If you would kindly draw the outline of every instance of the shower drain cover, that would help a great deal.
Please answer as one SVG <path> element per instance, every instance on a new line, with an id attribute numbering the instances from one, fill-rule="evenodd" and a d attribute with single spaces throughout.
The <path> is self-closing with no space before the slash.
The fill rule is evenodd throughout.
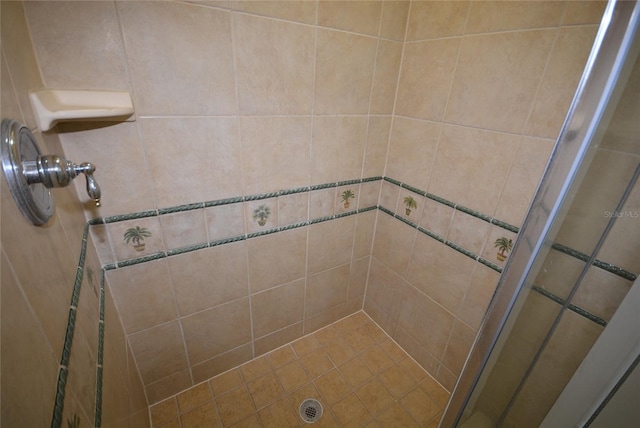
<path id="1" fill-rule="evenodd" d="M 323 411 L 322 406 L 320 402 L 314 399 L 305 399 L 301 404 L 299 410 L 300 415 L 303 420 L 308 423 L 313 423 L 319 420 L 322 415 Z"/>

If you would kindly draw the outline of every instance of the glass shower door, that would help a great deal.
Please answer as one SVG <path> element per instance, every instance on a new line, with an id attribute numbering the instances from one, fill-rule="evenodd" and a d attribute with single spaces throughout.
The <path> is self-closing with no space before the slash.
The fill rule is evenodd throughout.
<path id="1" fill-rule="evenodd" d="M 441 423 L 441 427 L 538 427 L 541 423 L 616 311 L 640 271 L 640 87 L 639 33 L 640 7 L 637 2 L 611 2 L 608 6 L 575 98 L 553 154 L 501 279 L 496 293 Z"/>

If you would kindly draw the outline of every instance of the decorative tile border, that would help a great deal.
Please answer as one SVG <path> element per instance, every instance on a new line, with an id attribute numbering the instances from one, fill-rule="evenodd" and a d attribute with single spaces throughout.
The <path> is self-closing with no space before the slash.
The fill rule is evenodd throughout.
<path id="1" fill-rule="evenodd" d="M 58 376 L 51 426 L 55 428 L 61 428 L 66 385 L 69 372 L 68 366 L 76 320 L 77 306 L 81 288 L 86 254 L 87 240 L 90 226 L 101 225 L 152 217 L 244 202 L 253 201 L 319 190 L 379 181 L 385 181 L 479 219 L 513 233 L 518 233 L 519 228 L 502 221 L 465 207 L 391 178 L 379 176 L 284 190 L 268 193 L 236 197 L 159 209 L 92 219 L 85 224 L 81 246 L 81 251 L 72 294 L 67 325 Z M 146 256 L 117 262 L 104 265 L 101 270 L 100 289 L 100 312 L 98 330 L 98 340 L 95 419 L 95 428 L 101 427 L 103 372 L 104 336 L 104 312 L 105 298 L 104 279 L 106 271 L 135 265 L 190 252 L 298 228 L 370 211 L 377 209 L 447 246 L 500 273 L 504 269 L 494 263 L 436 234 L 380 205 L 373 205 L 332 215 L 227 238 L 210 241 L 154 253 Z M 636 275 L 612 264 L 596 260 L 593 265 L 630 281 L 636 280 Z M 569 309 L 600 325 L 606 325 L 606 321 L 577 306 L 570 304 Z M 560 244 L 553 244 L 553 249 L 584 261 L 590 259 L 586 255 Z M 563 299 L 544 289 L 534 285 L 532 290 L 560 304 L 566 303 Z"/>

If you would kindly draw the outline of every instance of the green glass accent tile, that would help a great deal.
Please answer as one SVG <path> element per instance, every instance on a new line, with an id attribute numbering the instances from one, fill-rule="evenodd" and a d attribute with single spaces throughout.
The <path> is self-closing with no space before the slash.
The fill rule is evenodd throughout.
<path id="1" fill-rule="evenodd" d="M 307 192 L 310 191 L 310 187 L 308 186 L 304 187 L 291 189 L 280 190 L 278 193 L 279 196 L 294 194 Z"/>
<path id="2" fill-rule="evenodd" d="M 417 229 L 422 233 L 444 244 L 446 241 L 445 239 L 438 235 L 420 226 L 418 226 Z"/>
<path id="3" fill-rule="evenodd" d="M 99 365 L 103 365 L 103 352 L 104 328 L 104 324 L 103 322 L 99 322 L 98 327 L 98 347 L 97 364 Z"/>
<path id="4" fill-rule="evenodd" d="M 334 219 L 334 216 L 325 216 L 327 217 L 323 217 L 310 220 L 309 224 L 315 224 L 327 221 Z"/>
<path id="5" fill-rule="evenodd" d="M 158 210 L 160 215 L 182 212 L 194 210 L 204 208 L 204 203 L 194 203 L 192 204 L 188 204 L 171 207 L 167 208 L 163 208 Z"/>
<path id="6" fill-rule="evenodd" d="M 394 184 L 400 187 L 402 187 L 402 183 L 399 181 L 385 176 L 384 179 L 384 181 L 386 181 L 390 183 Z"/>
<path id="7" fill-rule="evenodd" d="M 388 209 L 382 206 L 379 206 L 379 209 L 383 212 L 393 217 L 395 217 L 395 213 Z"/>
<path id="8" fill-rule="evenodd" d="M 578 314 L 591 321 L 604 327 L 608 322 L 584 309 L 572 304 L 568 304 L 566 308 Z M 557 303 L 562 306 L 566 305 L 566 300 L 543 288 L 539 286 L 534 284 L 531 288 L 532 290 Z"/>
<path id="9" fill-rule="evenodd" d="M 361 208 L 357 210 L 358 213 L 362 213 L 378 209 L 378 207 L 376 206 L 369 206 L 371 207 Z"/>
<path id="10" fill-rule="evenodd" d="M 572 249 L 561 244 L 556 243 L 552 243 L 552 248 L 565 254 L 578 259 L 582 261 L 587 262 L 589 261 L 589 256 L 576 250 Z"/>
<path id="11" fill-rule="evenodd" d="M 337 183 L 337 187 L 360 184 L 361 182 L 361 180 L 359 179 L 355 179 L 353 180 L 341 181 Z"/>
<path id="12" fill-rule="evenodd" d="M 414 228 L 417 228 L 418 226 L 417 224 L 409 220 L 402 216 L 398 215 L 396 215 L 395 218 L 410 226 Z"/>
<path id="13" fill-rule="evenodd" d="M 336 219 L 339 218 L 350 216 L 358 213 L 358 211 L 356 210 L 350 210 L 352 211 L 342 212 L 344 213 L 339 213 L 334 216 Z"/>
<path id="14" fill-rule="evenodd" d="M 65 367 L 60 367 L 56 387 L 56 392 L 54 402 L 54 406 L 51 423 L 51 428 L 60 428 L 62 424 L 62 418 L 64 406 L 64 399 L 67 380 L 68 374 L 68 369 Z"/>
<path id="15" fill-rule="evenodd" d="M 146 211 L 121 215 L 118 215 L 107 217 L 104 220 L 105 224 L 137 219 L 152 217 L 158 216 L 158 212 L 155 210 Z"/>
<path id="16" fill-rule="evenodd" d="M 504 229 L 517 234 L 519 232 L 519 228 L 510 224 L 494 218 L 491 221 L 491 223 Z"/>
<path id="17" fill-rule="evenodd" d="M 99 319 L 104 322 L 105 308 L 105 289 L 104 285 L 105 279 L 105 269 L 101 269 L 100 282 L 100 298 L 99 315 Z"/>
<path id="18" fill-rule="evenodd" d="M 118 269 L 120 268 L 134 265 L 164 258 L 167 256 L 164 252 L 160 252 L 143 257 L 124 261 L 117 262 Z"/>
<path id="19" fill-rule="evenodd" d="M 595 266 L 602 269 L 614 274 L 620 277 L 628 280 L 633 282 L 637 279 L 637 275 L 622 268 L 616 266 L 596 259 L 593 264 Z"/>
<path id="20" fill-rule="evenodd" d="M 247 239 L 246 235 L 239 235 L 241 236 L 232 237 L 209 242 L 209 246 L 212 247 L 226 244 L 240 241 L 245 240 Z"/>
<path id="21" fill-rule="evenodd" d="M 478 257 L 477 255 L 462 247 L 450 241 L 446 241 L 445 244 L 446 245 L 464 255 L 477 261 Z"/>
<path id="22" fill-rule="evenodd" d="M 97 389 L 95 409 L 95 413 L 94 428 L 101 428 L 102 400 L 102 394 L 103 372 L 103 367 L 97 367 L 96 379 Z"/>
<path id="23" fill-rule="evenodd" d="M 406 184 L 402 184 L 402 188 L 404 188 L 412 192 L 422 196 L 426 196 L 427 194 L 427 192 L 414 187 Z"/>
<path id="24" fill-rule="evenodd" d="M 362 179 L 361 182 L 363 183 L 367 182 L 371 182 L 381 180 L 384 178 L 381 176 L 377 176 L 375 177 L 371 177 Z"/>
<path id="25" fill-rule="evenodd" d="M 309 190 L 311 191 L 337 187 L 337 183 L 326 183 L 324 184 L 314 185 L 310 186 Z"/>
<path id="26" fill-rule="evenodd" d="M 98 217 L 98 218 L 91 219 L 88 221 L 88 225 L 92 226 L 95 225 L 105 224 L 104 220 L 102 218 Z"/>
<path id="27" fill-rule="evenodd" d="M 244 199 L 246 201 L 250 201 L 266 199 L 276 197 L 278 196 L 278 192 L 270 192 L 272 193 L 268 193 L 253 195 L 245 196 Z"/>
<path id="28" fill-rule="evenodd" d="M 490 216 L 488 216 L 477 211 L 464 207 L 465 206 L 456 205 L 455 209 L 462 212 L 472 216 L 483 220 L 489 223 L 494 219 Z"/>
<path id="29" fill-rule="evenodd" d="M 309 221 L 305 221 L 297 223 L 296 223 L 284 226 L 282 226 L 278 229 L 281 231 L 284 231 L 298 228 L 302 227 L 307 226 L 309 225 Z"/>
<path id="30" fill-rule="evenodd" d="M 172 249 L 167 252 L 167 256 L 172 256 L 186 253 L 198 250 L 204 249 L 209 247 L 209 243 L 201 243 L 193 245 L 192 245 L 175 249 Z"/>
<path id="31" fill-rule="evenodd" d="M 75 327 L 76 318 L 77 310 L 73 308 L 70 308 L 68 318 L 62 352 L 61 356 L 60 365 L 64 367 L 68 367 L 72 344 Z"/>
<path id="32" fill-rule="evenodd" d="M 502 273 L 503 269 L 502 267 L 488 260 L 481 257 L 478 257 L 477 261 L 499 273 Z"/>
<path id="33" fill-rule="evenodd" d="M 268 230 L 254 232 L 247 234 L 247 239 L 253 238 L 261 236 L 275 233 L 279 231 L 279 228 L 273 228 L 271 229 L 266 229 Z"/>
<path id="34" fill-rule="evenodd" d="M 109 270 L 113 270 L 117 267 L 115 263 L 111 263 L 113 264 L 107 264 L 103 266 L 103 269 L 108 271 Z"/>
<path id="35" fill-rule="evenodd" d="M 443 198 L 437 196 L 426 192 L 425 196 L 430 199 L 437 202 L 455 209 L 456 205 L 456 204 Z"/>
<path id="36" fill-rule="evenodd" d="M 241 195 L 240 197 L 228 198 L 219 200 L 209 201 L 204 203 L 205 208 L 217 206 L 226 205 L 242 202 L 243 202 L 244 199 Z"/>

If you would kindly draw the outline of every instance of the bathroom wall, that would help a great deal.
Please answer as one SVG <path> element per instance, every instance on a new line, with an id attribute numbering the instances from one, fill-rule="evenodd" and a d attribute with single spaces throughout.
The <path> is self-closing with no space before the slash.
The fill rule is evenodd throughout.
<path id="1" fill-rule="evenodd" d="M 1 200 L 1 357 L 2 399 L 0 424 L 4 426 L 56 426 L 53 421 L 65 426 L 77 416 L 82 426 L 93 426 L 97 400 L 96 393 L 97 376 L 100 261 L 92 244 L 83 252 L 82 244 L 86 221 L 75 191 L 71 188 L 55 189 L 56 210 L 53 217 L 44 227 L 33 226 L 24 218 L 13 200 L 6 180 L 3 175 L 0 194 Z M 20 121 L 33 131 L 43 153 L 63 153 L 57 134 L 40 134 L 28 100 L 28 90 L 43 86 L 28 30 L 22 2 L 4 2 L 0 4 L 1 26 L 1 88 L 0 117 Z M 109 319 L 104 346 L 105 376 L 102 415 L 105 426 L 139 426 L 149 419 L 140 378 L 125 343 L 118 317 Z M 70 307 L 76 278 L 83 279 L 76 307 Z M 64 394 L 64 408 L 53 408 L 57 392 Z M 75 317 L 73 335 L 66 327 L 72 313 Z M 63 347 L 73 337 L 70 353 L 63 357 Z M 79 263 L 82 253 L 85 263 Z"/>
<path id="2" fill-rule="evenodd" d="M 603 2 L 249 2 L 97 2 L 28 2 L 25 7 L 45 87 L 127 90 L 134 96 L 135 122 L 63 124 L 56 128 L 67 157 L 97 164 L 96 177 L 103 190 L 103 206 L 87 210 L 87 219 L 100 218 L 90 229 L 129 342 L 140 369 L 150 404 L 362 308 L 448 389 L 453 387 L 504 264 L 493 242 L 514 239 L 569 105 L 596 30 Z M 403 202 L 410 196 L 416 201 L 409 214 Z M 85 202 L 83 183 L 74 185 Z"/>
<path id="3" fill-rule="evenodd" d="M 44 82 L 46 87 L 115 89 L 131 91 L 136 111 L 135 121 L 116 124 L 67 124 L 56 127 L 67 156 L 96 163 L 96 177 L 103 191 L 102 207 L 89 211 L 87 217 L 104 219 L 91 230 L 130 344 L 138 362 L 150 404 L 362 308 L 384 164 L 409 2 L 28 2 L 26 10 Z M 141 243 L 125 239 L 137 229 L 144 235 Z M 77 191 L 86 199 L 81 184 Z"/>
<path id="4" fill-rule="evenodd" d="M 399 182 L 384 181 L 380 203 L 391 215 L 380 214 L 377 225 L 365 309 L 386 331 L 449 390 L 453 388 L 495 288 L 503 261 L 495 244 L 498 239 L 514 240 L 569 106 L 596 33 L 605 2 L 411 2 L 385 175 Z M 404 208 L 406 197 L 413 197 L 417 206 L 408 215 Z"/>

